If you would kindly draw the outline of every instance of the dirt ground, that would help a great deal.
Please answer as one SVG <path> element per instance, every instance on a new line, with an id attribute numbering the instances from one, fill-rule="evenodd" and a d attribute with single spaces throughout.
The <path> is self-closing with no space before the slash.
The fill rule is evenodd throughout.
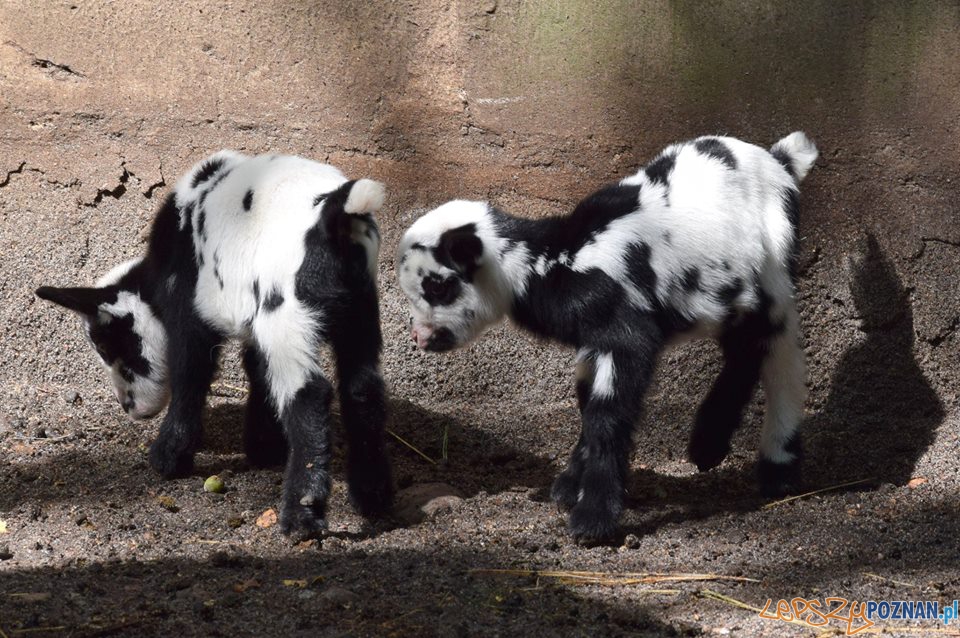
<path id="1" fill-rule="evenodd" d="M 768 599 L 935 600 L 945 604 L 960 597 L 960 210 L 960 6 L 951 2 L 575 2 L 571 0 L 325 3 L 192 0 L 180 3 L 6 0 L 0 11 L 0 636 L 525 636 L 817 635 L 732 604 L 762 607 Z M 573 545 L 547 492 L 577 437 L 579 422 L 572 387 L 572 353 L 503 325 L 466 350 L 442 356 L 417 352 L 409 342 L 406 310 L 394 280 L 393 253 L 402 230 L 425 210 L 452 197 L 488 198 L 516 214 L 538 216 L 568 211 L 583 195 L 639 167 L 667 143 L 705 133 L 728 133 L 765 145 L 798 128 L 816 138 L 822 156 L 802 186 L 800 304 L 809 372 L 804 472 L 809 490 L 861 482 L 769 508 L 754 492 L 753 464 L 763 407 L 759 392 L 729 458 L 715 471 L 700 475 L 684 457 L 690 423 L 720 364 L 712 344 L 693 344 L 664 355 L 637 432 L 622 543 L 590 548 Z M 32 297 L 39 284 L 90 284 L 111 265 L 140 253 L 155 207 L 189 165 L 222 146 L 249 152 L 292 152 L 333 163 L 350 175 L 382 179 L 391 191 L 380 222 L 385 243 L 380 258 L 385 377 L 391 390 L 391 430 L 430 458 L 391 438 L 390 450 L 402 499 L 393 518 L 369 524 L 350 510 L 337 458 L 327 537 L 294 546 L 262 514 L 279 506 L 281 473 L 248 469 L 239 450 L 244 384 L 235 347 L 229 347 L 211 400 L 205 443 L 192 478 L 162 482 L 144 458 L 159 421 L 131 424 L 117 405 L 73 317 Z M 608 574 L 684 572 L 745 578 L 630 584 L 561 582 L 542 572 L 561 570 Z M 882 635 L 960 634 L 938 622 L 889 621 Z M 225 494 L 204 493 L 202 480 L 215 472 L 226 477 Z M 492 569 L 539 570 L 539 575 L 490 573 Z"/>

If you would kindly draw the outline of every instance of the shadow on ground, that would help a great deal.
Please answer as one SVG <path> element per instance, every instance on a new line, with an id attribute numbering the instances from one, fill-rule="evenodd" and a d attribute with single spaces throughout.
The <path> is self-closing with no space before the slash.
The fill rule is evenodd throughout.
<path id="1" fill-rule="evenodd" d="M 149 467 L 145 448 L 131 449 L 115 445 L 72 447 L 60 454 L 44 454 L 34 459 L 11 463 L 6 469 L 11 480 L 0 481 L 0 511 L 15 509 L 26 502 L 36 505 L 67 501 L 77 503 L 118 501 L 164 491 L 173 486 L 196 481 L 225 470 L 269 486 L 269 490 L 261 492 L 256 505 L 269 506 L 270 498 L 279 494 L 282 469 L 252 470 L 242 454 L 243 402 L 238 400 L 218 404 L 208 410 L 205 419 L 204 445 L 196 458 L 192 476 L 182 480 L 164 481 Z M 390 430 L 405 441 L 388 436 L 388 444 L 397 486 L 402 489 L 416 483 L 447 482 L 468 498 L 482 491 L 493 494 L 519 486 L 537 488 L 549 484 L 556 471 L 549 460 L 519 449 L 491 434 L 452 417 L 429 410 L 403 400 L 393 400 L 391 404 Z M 343 478 L 342 461 L 344 457 L 340 424 L 336 422 L 334 433 L 335 456 L 330 467 L 335 478 Z M 445 437 L 450 454 L 448 460 L 443 459 Z"/>
<path id="2" fill-rule="evenodd" d="M 65 569 L 28 569 L 4 573 L 4 591 L 21 595 L 0 597 L 0 629 L 10 634 L 26 631 L 39 634 L 45 628 L 61 636 L 102 636 L 109 635 L 174 636 L 200 635 L 329 636 L 364 635 L 419 636 L 521 635 L 617 636 L 621 635 L 656 636 L 682 635 L 683 630 L 655 621 L 643 607 L 609 605 L 580 596 L 568 588 L 546 586 L 537 588 L 533 579 L 513 579 L 470 573 L 472 569 L 504 565 L 503 551 L 492 554 L 441 549 L 330 552 L 325 549 L 279 559 L 212 551 L 206 559 L 100 563 Z"/>

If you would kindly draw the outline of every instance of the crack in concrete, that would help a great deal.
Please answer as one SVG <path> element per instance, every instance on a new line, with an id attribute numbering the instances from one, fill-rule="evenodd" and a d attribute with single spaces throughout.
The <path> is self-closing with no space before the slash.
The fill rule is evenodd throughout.
<path id="1" fill-rule="evenodd" d="M 120 164 L 123 172 L 119 179 L 119 183 L 114 188 L 110 189 L 99 188 L 92 202 L 82 202 L 85 207 L 96 207 L 103 199 L 106 196 L 116 199 L 120 199 L 125 193 L 127 189 L 126 184 L 132 175 L 126 167 L 125 162 Z"/>
<path id="2" fill-rule="evenodd" d="M 943 342 L 960 328 L 960 316 L 955 316 L 947 327 L 934 336 L 926 339 L 929 344 L 934 348 L 935 348 L 942 344 Z"/>
<path id="3" fill-rule="evenodd" d="M 86 76 L 67 65 L 55 62 L 46 58 L 42 58 L 27 50 L 16 42 L 8 40 L 3 43 L 13 48 L 31 59 L 31 65 L 39 68 L 45 71 L 53 78 L 62 80 L 71 79 L 85 80 Z"/>
<path id="4" fill-rule="evenodd" d="M 921 237 L 921 242 L 932 242 L 939 243 L 955 247 L 960 247 L 960 241 L 956 240 L 947 239 L 938 237 Z"/>
<path id="5" fill-rule="evenodd" d="M 3 182 L 0 182 L 0 188 L 4 187 L 9 184 L 13 174 L 21 174 L 24 170 L 27 164 L 25 161 L 20 164 L 18 168 L 8 171 Z"/>

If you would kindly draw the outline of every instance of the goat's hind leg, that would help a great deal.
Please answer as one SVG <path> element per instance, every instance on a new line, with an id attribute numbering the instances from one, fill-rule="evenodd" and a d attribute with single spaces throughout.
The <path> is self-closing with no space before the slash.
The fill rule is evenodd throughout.
<path id="1" fill-rule="evenodd" d="M 266 361 L 255 345 L 249 345 L 244 352 L 243 363 L 250 385 L 245 411 L 244 436 L 244 448 L 248 460 L 254 467 L 265 467 L 281 465 L 285 462 L 287 455 L 287 445 L 277 410 L 270 396 Z"/>
<path id="2" fill-rule="evenodd" d="M 803 411 L 806 395 L 804 355 L 799 342 L 799 322 L 797 310 L 791 300 L 785 313 L 782 330 L 771 339 L 768 352 L 762 366 L 762 379 L 766 397 L 766 414 L 761 436 L 758 475 L 761 491 L 768 496 L 782 495 L 796 488 L 800 482 L 800 468 L 802 460 L 802 448 L 799 430 L 803 417 Z"/>
<path id="3" fill-rule="evenodd" d="M 333 347 L 336 359 L 341 416 L 347 441 L 347 478 L 350 501 L 360 514 L 368 517 L 386 513 L 392 504 L 393 492 L 390 465 L 386 452 L 385 437 L 387 407 L 384 384 L 379 371 L 379 359 L 381 340 L 376 294 L 372 288 L 355 294 L 348 313 L 340 321 L 333 337 Z"/>
<path id="4" fill-rule="evenodd" d="M 325 511 L 331 483 L 328 469 L 331 453 L 330 426 L 330 405 L 333 393 L 332 385 L 320 373 L 314 373 L 289 401 L 282 410 L 282 422 L 290 448 L 287 461 L 283 489 L 283 505 L 281 515 L 281 530 L 284 534 L 308 537 L 326 528 Z"/>
<path id="5" fill-rule="evenodd" d="M 728 327 L 719 340 L 724 359 L 723 366 L 710 391 L 698 410 L 688 450 L 690 460 L 695 463 L 700 471 L 707 471 L 719 465 L 729 454 L 731 437 L 741 424 L 744 410 L 751 398 L 759 380 L 763 363 L 773 329 L 766 310 L 764 309 L 740 319 L 735 325 Z"/>
<path id="6" fill-rule="evenodd" d="M 330 428 L 330 408 L 333 392 L 332 386 L 321 373 L 317 359 L 317 351 L 321 338 L 320 330 L 310 313 L 296 300 L 288 300 L 270 311 L 260 313 L 253 323 L 253 334 L 256 345 L 266 364 L 266 375 L 271 403 L 276 407 L 285 438 L 289 447 L 283 489 L 283 502 L 281 514 L 281 532 L 306 538 L 326 528 L 325 511 L 330 488 L 329 465 L 331 453 Z"/>

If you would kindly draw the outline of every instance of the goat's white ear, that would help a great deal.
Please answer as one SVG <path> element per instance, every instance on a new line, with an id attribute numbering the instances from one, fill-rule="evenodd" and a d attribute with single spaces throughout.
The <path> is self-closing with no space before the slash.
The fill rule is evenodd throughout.
<path id="1" fill-rule="evenodd" d="M 81 314 L 90 316 L 97 315 L 99 304 L 113 302 L 116 297 L 115 292 L 102 288 L 94 288 L 76 287 L 60 288 L 45 286 L 37 289 L 35 294 L 40 298 L 46 300 Z"/>
<path id="2" fill-rule="evenodd" d="M 349 214 L 373 214 L 382 208 L 385 197 L 385 188 L 382 183 L 366 178 L 355 181 L 344 204 L 344 211 Z"/>

